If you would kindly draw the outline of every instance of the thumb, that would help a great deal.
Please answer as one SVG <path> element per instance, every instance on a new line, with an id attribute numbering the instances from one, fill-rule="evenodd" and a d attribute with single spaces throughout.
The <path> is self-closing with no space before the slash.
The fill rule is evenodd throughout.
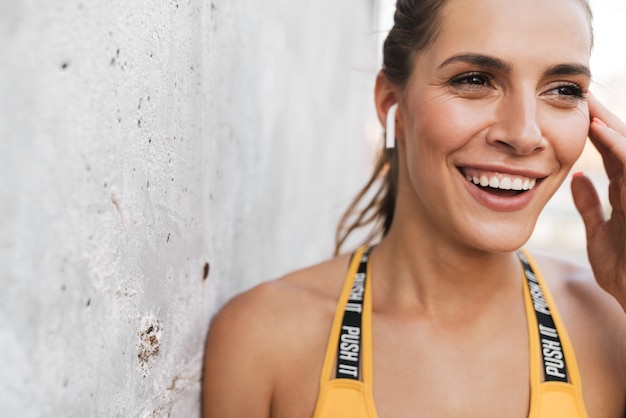
<path id="1" fill-rule="evenodd" d="M 602 206 L 596 190 L 590 179 L 581 173 L 575 173 L 571 183 L 572 196 L 576 207 L 581 216 L 586 228 L 588 238 L 596 227 L 604 221 L 604 216 Z"/>

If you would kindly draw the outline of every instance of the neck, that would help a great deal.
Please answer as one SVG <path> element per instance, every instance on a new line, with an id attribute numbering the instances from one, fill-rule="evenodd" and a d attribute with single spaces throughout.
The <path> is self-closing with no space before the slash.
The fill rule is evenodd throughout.
<path id="1" fill-rule="evenodd" d="M 406 234 L 399 236 L 391 232 L 377 247 L 372 255 L 372 274 L 376 288 L 377 308 L 381 310 L 403 310 L 435 315 L 441 318 L 468 315 L 487 306 L 491 306 L 497 301 L 505 301 L 520 295 L 520 279 L 522 275 L 520 264 L 515 253 L 492 253 L 466 247 L 454 246 L 444 242 L 434 242 L 424 239 L 407 239 Z"/>

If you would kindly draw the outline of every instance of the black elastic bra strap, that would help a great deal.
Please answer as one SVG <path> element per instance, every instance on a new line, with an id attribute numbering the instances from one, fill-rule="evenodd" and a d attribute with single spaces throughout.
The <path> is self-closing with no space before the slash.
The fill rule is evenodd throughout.
<path id="1" fill-rule="evenodd" d="M 370 249 L 368 248 L 363 254 L 353 281 L 352 289 L 345 307 L 344 312 L 337 349 L 336 370 L 336 378 L 345 378 L 349 379 L 360 380 L 360 364 L 362 341 L 362 316 L 365 288 L 365 284 L 367 277 L 367 267 Z"/>
<path id="2" fill-rule="evenodd" d="M 532 301 L 537 320 L 541 354 L 544 371 L 544 377 L 546 382 L 550 381 L 563 382 L 569 383 L 568 371 L 561 341 L 551 313 L 546 301 L 543 291 L 529 262 L 522 252 L 518 250 L 518 255 L 523 265 L 527 284 L 529 288 Z"/>

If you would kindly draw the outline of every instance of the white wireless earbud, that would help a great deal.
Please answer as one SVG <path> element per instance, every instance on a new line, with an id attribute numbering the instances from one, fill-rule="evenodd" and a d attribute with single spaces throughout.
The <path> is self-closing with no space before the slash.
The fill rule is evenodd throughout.
<path id="1" fill-rule="evenodd" d="M 385 146 L 387 149 L 391 149 L 395 147 L 395 118 L 397 107 L 397 102 L 389 108 L 386 118 L 386 129 Z"/>

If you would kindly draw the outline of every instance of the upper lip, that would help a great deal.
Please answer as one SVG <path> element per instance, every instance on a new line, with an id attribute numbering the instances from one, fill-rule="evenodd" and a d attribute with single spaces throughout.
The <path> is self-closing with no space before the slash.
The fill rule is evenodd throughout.
<path id="1" fill-rule="evenodd" d="M 465 175 L 467 170 L 474 170 L 488 173 L 499 174 L 507 176 L 516 176 L 539 180 L 546 178 L 549 175 L 544 172 L 533 170 L 525 167 L 523 168 L 518 168 L 509 166 L 495 165 L 486 165 L 457 165 L 457 168 Z"/>

